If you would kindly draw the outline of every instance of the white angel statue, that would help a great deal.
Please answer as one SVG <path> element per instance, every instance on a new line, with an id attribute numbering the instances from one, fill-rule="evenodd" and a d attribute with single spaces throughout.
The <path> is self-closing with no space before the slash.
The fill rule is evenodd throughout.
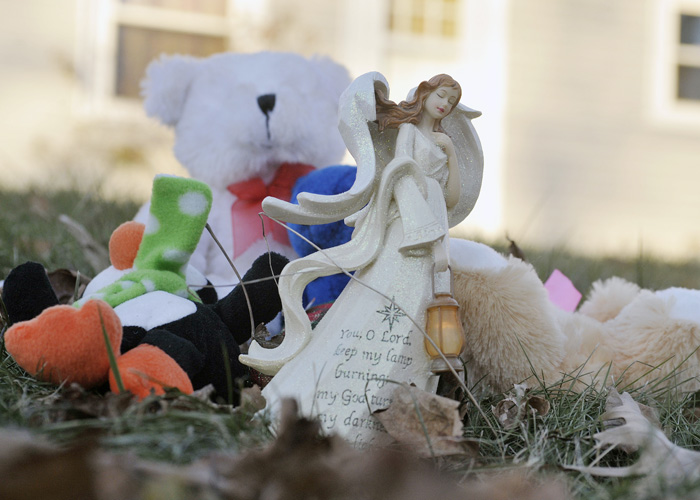
<path id="1" fill-rule="evenodd" d="M 448 75 L 438 75 L 422 83 L 400 104 L 388 100 L 388 84 L 381 74 L 374 72 L 357 78 L 340 97 L 340 133 L 357 163 L 357 177 L 350 191 L 330 196 L 301 193 L 297 206 L 271 197 L 264 200 L 262 209 L 272 218 L 300 224 L 320 224 L 343 219 L 355 228 L 350 242 L 294 260 L 286 266 L 278 282 L 285 321 L 285 338 L 279 346 L 268 350 L 253 342 L 242 362 L 274 378 L 262 391 L 273 414 L 282 398 L 296 398 L 304 414 L 317 417 L 327 431 L 339 433 L 361 447 L 390 441 L 387 434 L 371 413 L 390 404 L 393 382 L 412 383 L 425 390 L 434 391 L 438 380 L 431 372 L 423 335 L 426 307 L 432 299 L 435 276 L 448 269 L 448 230 L 466 217 L 475 204 L 481 186 L 483 158 L 480 142 L 470 120 L 482 114 L 459 104 L 462 88 Z M 355 272 L 354 277 L 313 331 L 302 304 L 304 287 L 319 276 L 337 273 L 341 269 Z"/>

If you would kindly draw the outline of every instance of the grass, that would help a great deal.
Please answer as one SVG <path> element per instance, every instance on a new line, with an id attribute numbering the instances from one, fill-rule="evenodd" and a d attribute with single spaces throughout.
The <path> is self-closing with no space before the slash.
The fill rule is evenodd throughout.
<path id="1" fill-rule="evenodd" d="M 102 269 L 95 269 L 76 239 L 68 230 L 66 225 L 60 221 L 59 216 L 64 214 L 84 225 L 95 240 L 103 245 L 105 249 L 111 233 L 120 224 L 132 218 L 139 207 L 133 203 L 106 202 L 90 194 L 63 191 L 49 194 L 38 191 L 26 192 L 1 191 L 0 196 L 0 213 L 2 217 L 0 224 L 0 279 L 4 278 L 12 268 L 28 260 L 33 260 L 41 263 L 48 269 L 66 268 L 80 271 L 84 275 L 93 276 Z"/>
<path id="2" fill-rule="evenodd" d="M 155 397 L 139 403 L 125 403 L 121 396 L 106 396 L 50 386 L 36 381 L 17 366 L 0 343 L 0 428 L 27 428 L 58 443 L 71 443 L 86 437 L 96 438 L 105 449 L 132 452 L 139 456 L 176 463 L 189 463 L 216 450 L 243 450 L 258 446 L 273 439 L 264 421 L 251 418 L 251 412 L 215 406 L 193 397 Z M 607 392 L 593 387 L 577 393 L 571 389 L 574 373 L 569 380 L 554 385 L 537 387 L 528 394 L 544 397 L 552 406 L 547 414 L 538 418 L 530 417 L 509 429 L 502 429 L 491 410 L 505 395 L 493 395 L 480 400 L 480 409 L 470 406 L 464 419 L 466 436 L 481 440 L 479 465 L 451 464 L 444 469 L 460 480 L 474 471 L 524 469 L 532 478 L 559 477 L 565 480 L 576 498 L 601 499 L 696 497 L 700 494 L 700 484 L 685 484 L 668 490 L 650 489 L 640 492 L 635 478 L 603 479 L 563 470 L 563 464 L 588 464 L 596 454 L 592 435 L 603 429 L 599 417 L 604 411 Z M 137 208 L 134 204 L 105 202 L 89 195 L 67 192 L 51 194 L 4 192 L 0 198 L 0 280 L 14 267 L 27 260 L 37 260 L 49 269 L 70 268 L 92 277 L 97 270 L 85 256 L 82 247 L 58 219 L 59 214 L 66 214 L 83 225 L 105 247 L 113 229 L 133 216 Z M 556 267 L 570 277 L 579 290 L 586 293 L 595 280 L 617 275 L 653 290 L 673 286 L 700 288 L 700 262 L 669 263 L 643 255 L 631 260 L 611 258 L 590 259 L 560 250 L 539 251 L 525 247 L 525 254 L 544 280 Z M 632 394 L 637 401 L 657 407 L 662 426 L 671 440 L 680 446 L 700 450 L 700 422 L 693 412 L 700 399 L 696 394 L 677 399 L 668 391 L 636 391 Z M 614 450 L 599 465 L 628 465 L 636 458 Z M 4 323 L 0 320 L 0 332 L 4 331 Z"/>

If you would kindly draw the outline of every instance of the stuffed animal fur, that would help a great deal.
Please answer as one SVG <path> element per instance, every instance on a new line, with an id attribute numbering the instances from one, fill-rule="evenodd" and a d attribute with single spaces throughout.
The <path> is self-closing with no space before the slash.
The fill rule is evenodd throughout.
<path id="1" fill-rule="evenodd" d="M 192 177 L 209 184 L 214 195 L 209 223 L 226 252 L 240 269 L 247 269 L 256 257 L 270 249 L 291 258 L 297 256 L 289 244 L 286 230 L 271 221 L 265 222 L 267 241 L 263 241 L 259 203 L 267 193 L 288 200 L 295 179 L 313 169 L 338 163 L 344 155 L 345 147 L 337 128 L 337 105 L 339 96 L 351 81 L 346 69 L 329 59 L 317 57 L 309 59 L 293 53 L 262 52 L 253 54 L 224 53 L 201 59 L 183 56 L 163 56 L 149 65 L 143 85 L 144 105 L 147 114 L 175 130 L 174 154 Z M 194 253 L 190 262 L 216 284 L 233 284 L 238 281 L 227 260 L 207 233 Z M 135 219 L 144 222 L 148 208 L 144 207 Z"/>
<path id="2" fill-rule="evenodd" d="M 567 388 L 574 378 L 573 388 L 580 390 L 589 385 L 605 386 L 617 383 L 623 386 L 677 389 L 681 393 L 700 389 L 700 291 L 675 288 L 659 291 L 644 290 L 617 277 L 594 283 L 588 298 L 577 312 L 565 312 L 553 304 L 532 266 L 514 257 L 504 257 L 489 247 L 478 243 L 452 239 L 451 244 L 452 267 L 454 272 L 455 297 L 460 304 L 463 324 L 467 337 L 465 358 L 469 383 L 476 386 L 478 392 L 504 392 L 523 381 L 536 386 L 538 379 L 548 384 L 564 380 Z"/>

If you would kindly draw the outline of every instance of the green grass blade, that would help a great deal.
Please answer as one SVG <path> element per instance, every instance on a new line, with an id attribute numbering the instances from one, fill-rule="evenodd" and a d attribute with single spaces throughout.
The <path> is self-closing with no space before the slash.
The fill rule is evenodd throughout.
<path id="1" fill-rule="evenodd" d="M 115 379 L 118 388 L 120 393 L 126 392 L 123 383 L 116 360 L 116 357 L 113 350 L 104 324 L 104 320 L 102 314 L 101 308 L 99 306 L 97 307 L 101 325 L 103 337 L 107 351 L 108 356 L 111 369 Z"/>

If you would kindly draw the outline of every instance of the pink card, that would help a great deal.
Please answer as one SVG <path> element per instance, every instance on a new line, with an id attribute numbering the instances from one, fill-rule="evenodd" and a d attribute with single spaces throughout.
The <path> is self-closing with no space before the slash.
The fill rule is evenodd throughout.
<path id="1" fill-rule="evenodd" d="M 547 280 L 544 285 L 549 295 L 550 301 L 563 310 L 569 312 L 573 312 L 580 302 L 582 295 L 574 286 L 570 279 L 557 269 L 555 269 Z"/>

